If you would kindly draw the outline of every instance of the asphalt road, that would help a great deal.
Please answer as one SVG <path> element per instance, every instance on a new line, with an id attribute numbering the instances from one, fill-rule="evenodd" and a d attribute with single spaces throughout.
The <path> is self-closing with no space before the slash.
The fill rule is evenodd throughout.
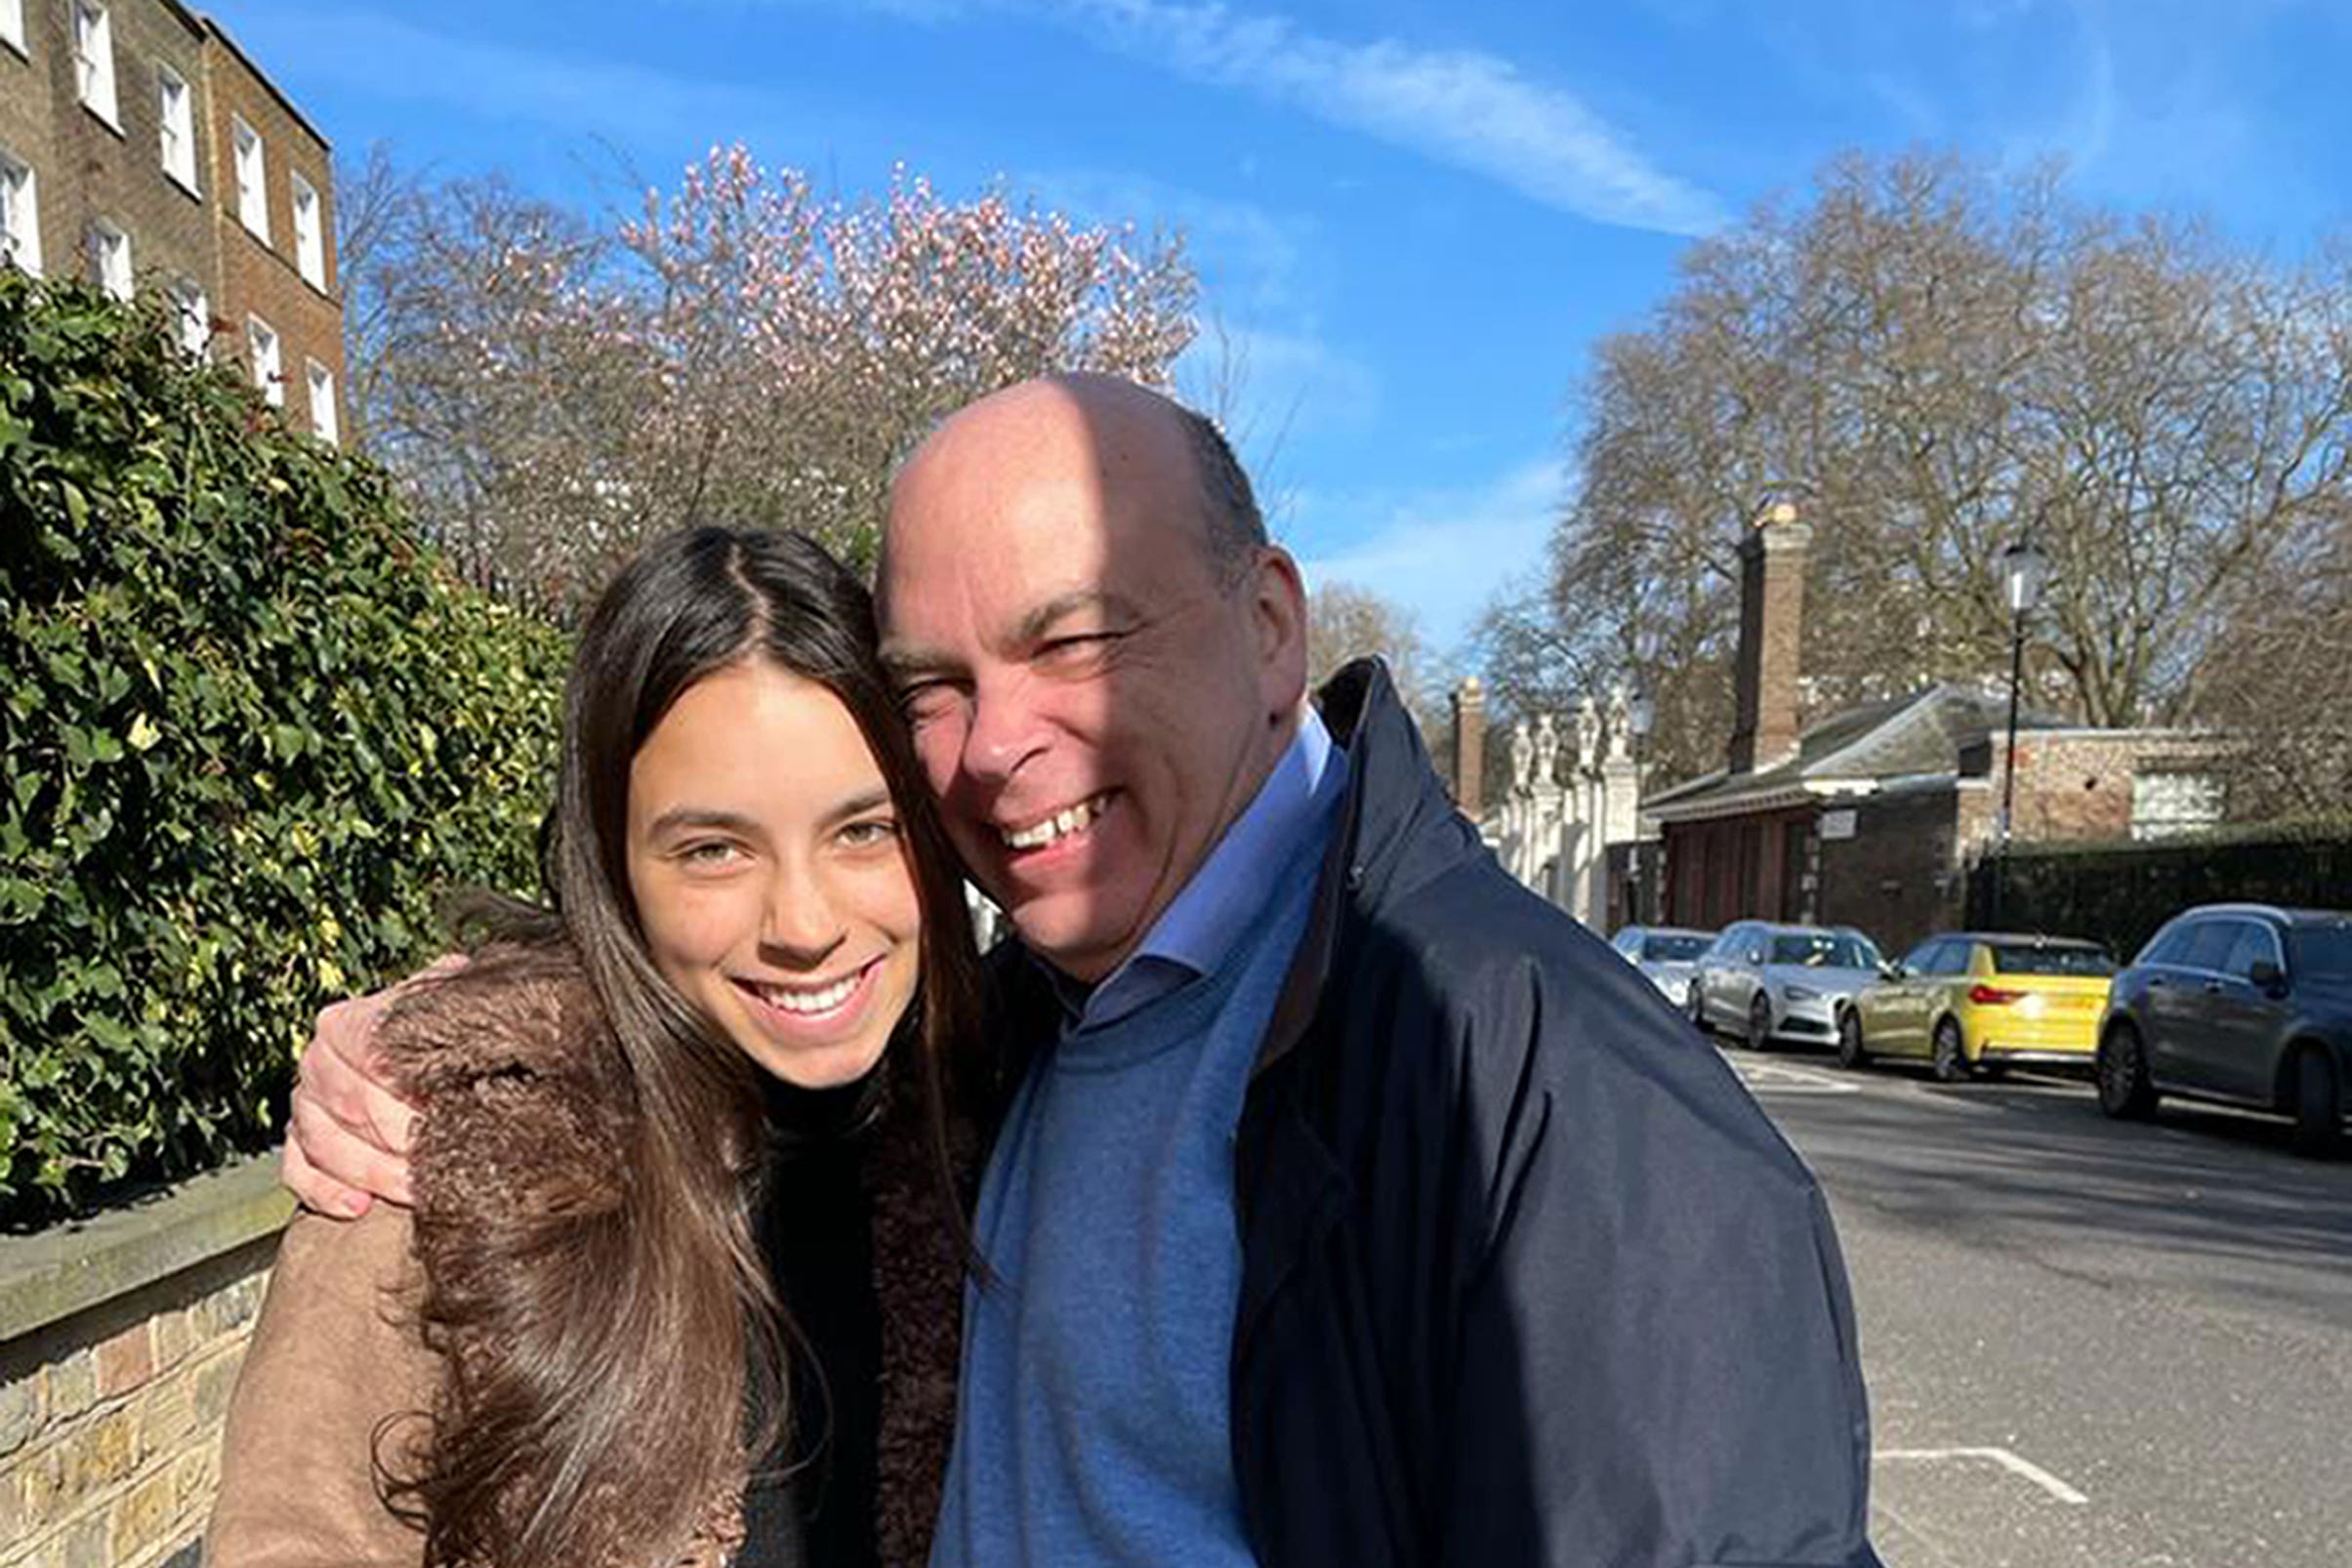
<path id="1" fill-rule="evenodd" d="M 2108 1123 L 2084 1085 L 2039 1079 L 1942 1087 L 1904 1068 L 1849 1073 L 1817 1056 L 1730 1052 L 1734 1064 L 1826 1183 L 1853 1280 L 1875 1422 L 1875 1540 L 1892 1568 L 2352 1568 L 2352 1161 L 2313 1165 L 2288 1153 L 2284 1127 L 2231 1112 L 2166 1104 L 2155 1126 Z"/>

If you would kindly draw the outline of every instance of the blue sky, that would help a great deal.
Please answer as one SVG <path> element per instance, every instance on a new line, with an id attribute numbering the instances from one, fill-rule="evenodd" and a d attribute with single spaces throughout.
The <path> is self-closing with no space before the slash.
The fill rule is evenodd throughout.
<path id="1" fill-rule="evenodd" d="M 623 197 L 622 166 L 663 186 L 713 144 L 745 140 L 763 163 L 801 166 L 847 191 L 878 187 L 899 161 L 958 193 L 995 181 L 1079 215 L 1184 228 L 1220 336 L 1244 370 L 1234 424 L 1282 537 L 1316 580 L 1347 579 L 1409 605 L 1441 650 L 1455 643 L 1498 583 L 1534 562 L 1566 488 L 1576 385 L 1594 338 L 1630 325 L 1672 287 L 1681 249 L 1767 196 L 1799 194 L 1832 153 L 1937 145 L 1999 161 L 2063 156 L 2084 199 L 2208 214 L 2229 236 L 2290 260 L 2345 219 L 2352 140 L 2352 5 L 2260 0 L 1823 0 L 1413 5 L 1189 4 L 1172 0 L 220 0 L 211 8 L 345 152 L 387 138 L 404 160 L 461 174 L 503 168 L 528 189 L 592 206 Z"/>

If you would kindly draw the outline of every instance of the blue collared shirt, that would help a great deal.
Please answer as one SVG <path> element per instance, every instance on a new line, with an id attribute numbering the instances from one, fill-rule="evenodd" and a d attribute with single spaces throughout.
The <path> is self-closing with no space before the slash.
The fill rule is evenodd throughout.
<path id="1" fill-rule="evenodd" d="M 1153 925 L 1134 954 L 1090 991 L 1052 970 L 1064 1011 L 1064 1031 L 1109 1023 L 1218 966 L 1264 898 L 1266 889 L 1256 880 L 1288 861 L 1292 848 L 1346 787 L 1347 761 L 1311 706 L 1305 708 L 1298 733 L 1241 816 L 1233 822 L 1207 859 Z"/>
<path id="2" fill-rule="evenodd" d="M 1040 1052 L 1004 1121 L 978 1196 L 973 1234 L 995 1281 L 967 1289 L 959 1418 L 931 1568 L 1249 1568 L 1251 1556 L 1231 1457 L 1230 1364 L 1243 1266 L 1232 1148 L 1252 1071 L 1312 907 L 1318 871 L 1340 814 L 1345 758 L 1311 715 L 1259 791 L 1129 959 L 1091 995 L 1064 987 L 1072 1015 L 1053 1049 Z"/>

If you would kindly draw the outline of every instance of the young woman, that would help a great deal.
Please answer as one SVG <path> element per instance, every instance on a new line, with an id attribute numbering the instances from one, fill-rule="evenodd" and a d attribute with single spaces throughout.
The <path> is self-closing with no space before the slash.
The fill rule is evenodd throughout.
<path id="1" fill-rule="evenodd" d="M 946 1111 L 948 1053 L 971 1024 L 976 981 L 962 888 L 879 666 L 868 596 L 821 548 L 799 536 L 704 529 L 654 544 L 615 579 L 585 628 L 568 681 L 557 804 L 545 858 L 553 911 L 509 913 L 468 969 L 411 991 L 382 1024 L 382 1047 L 425 1114 L 413 1158 L 417 1204 L 351 1222 L 302 1217 L 291 1225 L 229 1415 L 208 1560 L 216 1568 L 383 1562 L 489 1568 L 922 1561 L 952 1424 L 963 1241 L 952 1172 L 964 1150 Z"/>

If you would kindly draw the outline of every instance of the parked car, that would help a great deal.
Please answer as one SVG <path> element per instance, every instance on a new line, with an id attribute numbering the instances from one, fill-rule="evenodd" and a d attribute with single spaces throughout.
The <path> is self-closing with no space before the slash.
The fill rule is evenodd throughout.
<path id="1" fill-rule="evenodd" d="M 2297 910 L 2251 903 L 2192 908 L 2168 921 L 2115 981 L 2100 1032 L 2096 1073 L 2101 1108 L 2113 1118 L 2146 1118 L 2164 1093 L 2235 1104 L 2292 1117 L 2294 1148 L 2312 1156 L 2333 1153 L 2343 1145 L 2347 1084 L 2352 1084 L 2352 912 Z"/>
<path id="2" fill-rule="evenodd" d="M 2103 948 L 2092 942 L 2029 934 L 1958 932 L 1933 935 L 1884 970 L 1884 978 L 1864 988 L 1838 1017 L 1838 1056 L 1843 1065 L 1859 1066 L 1872 1057 L 1915 1057 L 1929 1061 L 1938 1080 L 1949 1083 L 2021 1064 L 2089 1068 L 2093 1061 L 2115 963 Z"/>
<path id="3" fill-rule="evenodd" d="M 1612 938 L 1612 948 L 1632 965 L 1676 1007 L 1685 1003 L 1696 961 L 1713 939 L 1714 932 L 1680 928 L 1627 926 Z"/>
<path id="4" fill-rule="evenodd" d="M 1765 1050 L 1775 1041 L 1829 1043 L 1835 1039 L 1836 1013 L 1865 986 L 1877 979 L 1882 957 L 1868 937 L 1856 929 L 1746 921 L 1726 927 L 1699 960 L 1685 998 L 1686 1011 L 1702 1028 L 1734 1031 L 1751 1049 Z"/>

